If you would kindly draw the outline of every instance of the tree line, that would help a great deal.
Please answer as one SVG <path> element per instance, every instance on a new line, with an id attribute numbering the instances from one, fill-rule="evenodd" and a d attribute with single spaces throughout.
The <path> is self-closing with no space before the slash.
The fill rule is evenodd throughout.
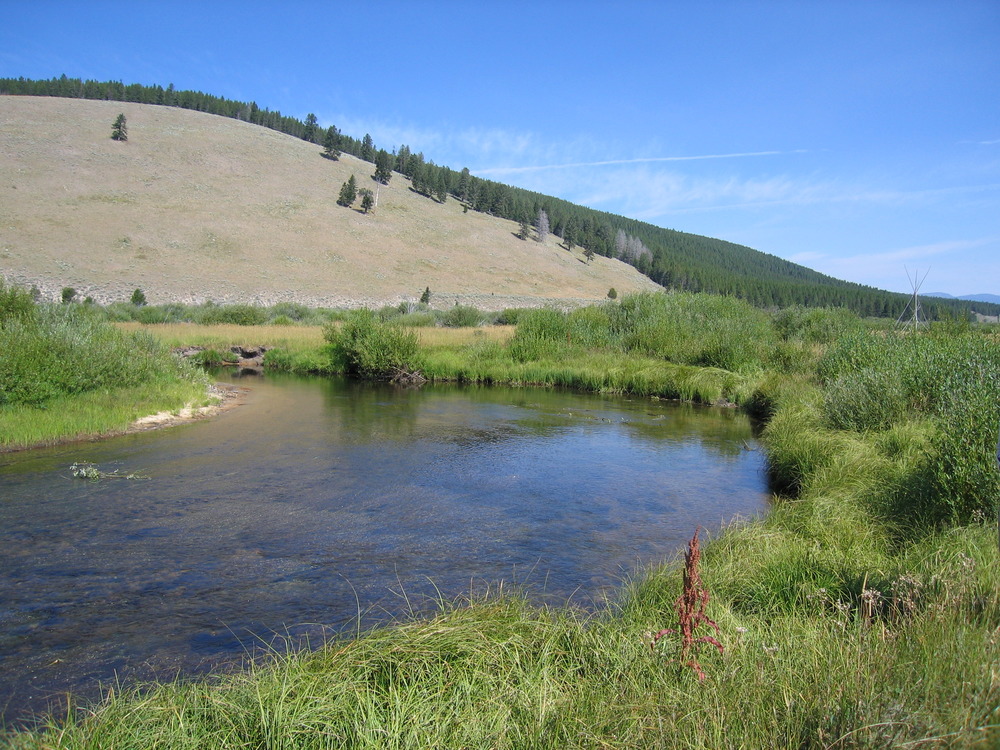
<path id="1" fill-rule="evenodd" d="M 0 78 L 0 94 L 50 96 L 120 101 L 176 107 L 225 116 L 266 127 L 322 146 L 325 157 L 337 160 L 343 152 L 375 165 L 374 179 L 387 185 L 395 172 L 408 178 L 414 191 L 442 204 L 450 197 L 461 202 L 466 211 L 473 210 L 517 222 L 521 228 L 519 236 L 526 239 L 528 226 L 534 228 L 535 238 L 552 233 L 569 249 L 580 247 L 589 259 L 596 255 L 622 260 L 668 289 L 736 296 L 762 307 L 810 306 L 815 307 L 846 307 L 864 316 L 895 317 L 905 309 L 907 296 L 837 279 L 745 246 L 657 226 L 472 175 L 467 167 L 459 171 L 430 161 L 404 144 L 390 150 L 377 147 L 369 133 L 359 139 L 340 132 L 335 126 L 320 128 L 317 117 L 311 112 L 304 121 L 258 105 L 189 90 L 114 81 L 83 80 L 64 76 L 45 80 Z M 931 319 L 979 312 L 986 315 L 1000 315 L 1000 305 L 959 300 L 924 299 L 921 310 Z M 544 213 L 545 227 L 538 225 Z"/>

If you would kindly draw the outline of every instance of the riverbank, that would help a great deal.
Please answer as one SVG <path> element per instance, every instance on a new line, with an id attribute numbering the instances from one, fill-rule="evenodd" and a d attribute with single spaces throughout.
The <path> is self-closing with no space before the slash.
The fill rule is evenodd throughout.
<path id="1" fill-rule="evenodd" d="M 40 407 L 21 405 L 0 407 L 0 454 L 51 446 L 106 439 L 112 437 L 178 425 L 211 417 L 237 405 L 241 396 L 240 390 L 214 384 L 179 382 L 159 385 L 154 389 L 140 388 L 117 389 L 54 399 Z"/>
<path id="2" fill-rule="evenodd" d="M 615 747 L 817 747 L 995 747 L 1000 739 L 1000 624 L 1000 562 L 992 520 L 999 489 L 994 456 L 1000 399 L 1000 350 L 994 335 L 976 330 L 932 329 L 916 335 L 887 332 L 833 311 L 787 311 L 772 317 L 739 304 L 693 296 L 632 300 L 604 310 L 530 315 L 508 342 L 474 337 L 466 343 L 419 349 L 410 363 L 428 375 L 482 382 L 538 383 L 736 403 L 760 416 L 772 479 L 781 496 L 765 519 L 728 528 L 699 551 L 704 613 L 674 607 L 684 585 L 678 564 L 657 568 L 625 585 L 616 604 L 600 614 L 531 606 L 515 593 L 499 592 L 472 600 L 441 602 L 439 615 L 324 644 L 311 652 L 278 654 L 240 674 L 120 691 L 102 705 L 49 721 L 40 731 L 7 736 L 10 747 Z M 331 331 L 328 347 L 267 355 L 274 367 L 337 369 L 351 344 Z"/>

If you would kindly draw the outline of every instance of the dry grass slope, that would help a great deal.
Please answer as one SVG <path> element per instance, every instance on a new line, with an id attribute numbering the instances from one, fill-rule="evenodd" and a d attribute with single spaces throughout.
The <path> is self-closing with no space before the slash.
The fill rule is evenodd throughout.
<path id="1" fill-rule="evenodd" d="M 324 306 L 373 306 L 417 298 L 427 285 L 434 292 L 433 305 L 471 304 L 486 309 L 554 303 L 569 306 L 604 299 L 611 286 L 622 293 L 659 288 L 626 264 L 599 257 L 587 265 L 579 252 L 567 252 L 551 237 L 545 244 L 517 239 L 515 223 L 474 212 L 465 213 L 453 198 L 442 206 L 414 193 L 400 174 L 380 189 L 378 209 L 369 215 L 335 205 L 340 186 L 353 173 L 361 186 L 371 186 L 372 165 L 345 155 L 338 163 L 322 158 L 320 146 L 239 121 L 186 110 L 117 102 L 2 96 L 0 104 L 0 272 L 8 281 L 35 285 L 52 299 L 67 285 L 102 303 L 129 298 L 133 289 L 143 288 L 150 303 L 215 301 L 271 304 L 284 300 Z M 110 140 L 112 122 L 120 111 L 128 117 L 128 142 Z"/>

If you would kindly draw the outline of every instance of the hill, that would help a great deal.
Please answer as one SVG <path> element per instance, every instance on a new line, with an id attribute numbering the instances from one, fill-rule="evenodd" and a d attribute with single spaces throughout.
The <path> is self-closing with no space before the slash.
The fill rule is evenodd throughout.
<path id="1" fill-rule="evenodd" d="M 439 203 L 416 194 L 401 174 L 379 189 L 377 209 L 368 215 L 335 204 L 341 185 L 353 174 L 361 187 L 375 188 L 372 165 L 345 153 L 338 162 L 323 158 L 319 145 L 249 123 L 185 109 L 124 102 L 3 95 L 0 104 L 0 271 L 9 281 L 36 286 L 52 299 L 67 285 L 101 303 L 128 299 L 135 288 L 143 289 L 150 303 L 205 301 L 273 303 L 288 300 L 323 306 L 382 305 L 418 298 L 426 286 L 433 291 L 433 305 L 470 304 L 486 309 L 553 303 L 575 305 L 605 299 L 610 287 L 622 293 L 661 288 L 634 268 L 620 261 L 598 256 L 588 263 L 579 247 L 569 253 L 552 234 L 544 243 L 518 239 L 516 222 L 463 208 L 455 199 Z M 127 117 L 129 139 L 124 142 L 110 140 L 112 123 L 121 112 Z"/>
<path id="2" fill-rule="evenodd" d="M 983 293 L 982 294 L 966 295 L 956 297 L 950 294 L 942 292 L 929 292 L 923 296 L 948 299 L 955 299 L 965 301 L 983 302 L 993 304 L 1000 304 L 1000 295 Z"/>

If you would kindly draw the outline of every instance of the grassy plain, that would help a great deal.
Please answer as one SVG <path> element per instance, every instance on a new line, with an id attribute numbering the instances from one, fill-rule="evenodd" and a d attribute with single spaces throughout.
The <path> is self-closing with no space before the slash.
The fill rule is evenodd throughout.
<path id="1" fill-rule="evenodd" d="M 683 583 L 678 564 L 652 569 L 624 584 L 619 598 L 602 612 L 530 606 L 516 591 L 495 591 L 470 601 L 440 602 L 440 614 L 319 645 L 314 651 L 271 655 L 236 675 L 120 690 L 102 704 L 50 719 L 38 731 L 7 735 L 9 747 L 504 748 L 882 748 L 995 747 L 1000 745 L 1000 559 L 993 520 L 1000 487 L 994 455 L 1000 414 L 1000 348 L 992 331 L 953 325 L 903 335 L 837 312 L 793 310 L 769 316 L 735 301 L 683 295 L 630 299 L 592 311 L 530 313 L 498 340 L 473 330 L 424 341 L 408 363 L 436 377 L 557 384 L 678 396 L 678 372 L 697 383 L 683 398 L 732 401 L 760 415 L 777 499 L 767 518 L 727 528 L 703 548 L 699 574 L 710 595 L 705 612 L 720 628 L 696 627 L 692 636 L 713 635 L 725 648 L 693 645 L 685 653 L 679 636 L 668 634 L 652 646 L 652 633 L 683 626 L 676 605 Z M 326 342 L 275 362 L 337 370 L 347 346 L 386 342 L 377 319 L 367 318 L 345 339 L 340 328 L 327 331 Z M 705 671 L 700 681 L 691 659 Z"/>

